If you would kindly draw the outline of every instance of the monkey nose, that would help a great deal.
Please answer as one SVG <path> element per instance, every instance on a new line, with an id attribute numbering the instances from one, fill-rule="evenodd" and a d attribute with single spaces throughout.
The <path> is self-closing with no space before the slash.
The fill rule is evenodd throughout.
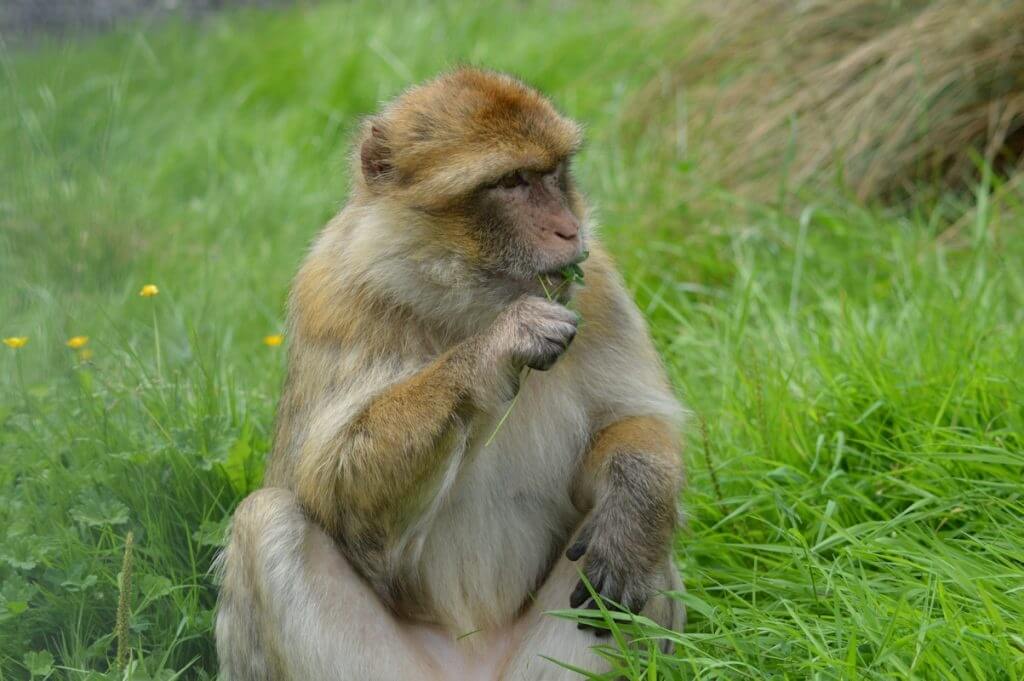
<path id="1" fill-rule="evenodd" d="M 574 219 L 567 219 L 556 222 L 553 231 L 558 237 L 566 241 L 574 241 L 578 238 L 579 232 L 579 223 Z"/>

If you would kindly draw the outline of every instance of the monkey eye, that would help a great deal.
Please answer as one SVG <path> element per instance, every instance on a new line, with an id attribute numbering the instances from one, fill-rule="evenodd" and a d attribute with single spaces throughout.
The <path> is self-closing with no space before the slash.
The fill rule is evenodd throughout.
<path id="1" fill-rule="evenodd" d="M 528 183 L 522 171 L 517 170 L 507 174 L 502 177 L 496 182 L 495 186 L 507 189 L 510 189 L 527 185 Z"/>

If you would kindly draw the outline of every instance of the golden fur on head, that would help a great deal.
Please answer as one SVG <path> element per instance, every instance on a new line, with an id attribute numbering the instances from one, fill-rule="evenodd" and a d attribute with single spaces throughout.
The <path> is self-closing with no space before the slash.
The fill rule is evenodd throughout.
<path id="1" fill-rule="evenodd" d="M 365 121 L 358 142 L 353 175 L 357 192 L 397 191 L 417 206 L 430 206 L 440 198 L 461 196 L 480 184 L 518 169 L 548 170 L 578 150 L 583 136 L 579 125 L 558 113 L 546 97 L 509 75 L 472 68 L 461 68 L 405 92 L 377 115 Z"/>

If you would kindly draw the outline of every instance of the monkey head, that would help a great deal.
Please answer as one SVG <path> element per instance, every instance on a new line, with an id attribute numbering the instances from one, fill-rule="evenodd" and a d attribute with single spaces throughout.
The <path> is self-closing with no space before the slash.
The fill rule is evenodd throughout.
<path id="1" fill-rule="evenodd" d="M 585 206 L 571 179 L 570 160 L 581 144 L 581 127 L 559 114 L 544 96 L 508 75 L 473 69 L 460 69 L 403 94 L 364 124 L 357 149 L 355 194 L 367 204 L 388 206 L 394 223 L 407 233 L 393 236 L 433 249 L 442 248 L 451 256 L 448 261 L 473 276 L 532 289 L 543 275 L 556 282 L 559 270 L 582 259 L 587 241 Z"/>

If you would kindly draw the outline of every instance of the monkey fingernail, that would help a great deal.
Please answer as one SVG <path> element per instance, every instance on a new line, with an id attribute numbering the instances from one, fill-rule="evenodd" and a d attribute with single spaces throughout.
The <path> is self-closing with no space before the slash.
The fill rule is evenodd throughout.
<path id="1" fill-rule="evenodd" d="M 583 604 L 590 596 L 585 584 L 581 580 L 571 595 L 570 600 L 570 605 L 572 608 L 576 608 Z"/>
<path id="2" fill-rule="evenodd" d="M 563 339 L 562 338 L 553 336 L 545 336 L 544 340 L 563 350 L 567 349 L 568 341 Z"/>
<path id="3" fill-rule="evenodd" d="M 565 554 L 566 558 L 571 561 L 576 561 L 585 553 L 587 545 L 583 542 L 577 542 L 568 549 Z"/>
<path id="4" fill-rule="evenodd" d="M 585 631 L 589 631 L 597 638 L 606 638 L 610 633 L 609 631 L 589 624 L 579 623 L 577 625 L 578 630 Z"/>

